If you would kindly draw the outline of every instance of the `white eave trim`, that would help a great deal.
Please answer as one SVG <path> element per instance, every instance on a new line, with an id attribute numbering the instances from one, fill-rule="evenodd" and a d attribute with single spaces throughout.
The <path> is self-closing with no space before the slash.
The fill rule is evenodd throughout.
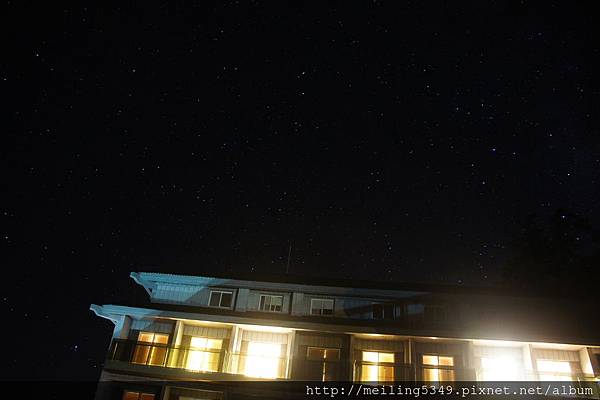
<path id="1" fill-rule="evenodd" d="M 395 298 L 397 299 L 429 294 L 430 292 L 407 290 L 356 288 L 288 283 L 276 283 L 270 282 L 217 278 L 198 276 L 168 274 L 148 272 L 132 272 L 130 275 L 137 283 L 143 286 L 149 294 L 156 288 L 157 283 L 180 284 L 207 287 L 226 287 L 247 288 L 257 290 L 269 290 L 281 292 L 302 292 L 308 294 L 317 294 L 335 296 L 352 296 L 382 298 Z"/>
<path id="2" fill-rule="evenodd" d="M 95 304 L 91 304 L 90 306 L 90 310 L 92 311 L 99 317 L 107 319 L 114 323 L 116 325 L 117 325 L 122 316 L 122 314 L 115 314 L 108 311 L 106 309 L 104 306 L 97 305 Z"/>

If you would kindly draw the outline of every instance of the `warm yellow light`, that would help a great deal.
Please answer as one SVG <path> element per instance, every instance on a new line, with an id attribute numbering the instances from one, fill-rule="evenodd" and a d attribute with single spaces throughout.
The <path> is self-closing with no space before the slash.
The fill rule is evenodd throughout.
<path id="1" fill-rule="evenodd" d="M 481 359 L 482 373 L 482 377 L 484 381 L 514 381 L 518 379 L 518 372 L 521 368 L 516 360 L 507 356 L 501 356 L 497 357 L 485 357 Z"/>
<path id="2" fill-rule="evenodd" d="M 361 371 L 361 381 L 365 382 L 390 381 L 394 380 L 394 367 L 382 365 L 363 365 Z M 390 353 L 370 351 L 362 351 L 362 361 L 380 364 L 378 363 L 394 363 L 394 353 Z"/>
<path id="3" fill-rule="evenodd" d="M 541 381 L 568 381 L 572 380 L 571 375 L 571 371 L 570 362 L 564 361 L 537 360 L 537 366 Z"/>
<path id="4" fill-rule="evenodd" d="M 245 365 L 245 370 L 244 375 L 251 377 L 264 378 L 277 378 L 279 375 L 279 366 L 281 354 L 281 345 L 277 344 L 256 342 L 248 342 L 248 354 Z"/>
<path id="5" fill-rule="evenodd" d="M 218 352 L 222 345 L 222 340 L 218 339 L 213 339 L 198 337 L 192 337 L 186 365 L 186 369 L 194 371 L 208 371 L 215 372 L 218 370 L 218 366 L 220 353 Z"/>

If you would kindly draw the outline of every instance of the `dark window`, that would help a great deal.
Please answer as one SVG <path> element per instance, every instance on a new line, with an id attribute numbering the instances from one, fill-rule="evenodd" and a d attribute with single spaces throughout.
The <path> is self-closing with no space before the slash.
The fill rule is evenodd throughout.
<path id="1" fill-rule="evenodd" d="M 209 304 L 210 307 L 227 308 L 231 308 L 232 304 L 233 293 L 225 291 L 211 291 L 210 295 Z"/>
<path id="2" fill-rule="evenodd" d="M 260 295 L 260 301 L 259 308 L 261 311 L 278 312 L 282 312 L 283 300 L 283 296 L 273 295 Z"/>
<path id="3" fill-rule="evenodd" d="M 393 304 L 373 304 L 373 319 L 394 319 L 394 308 Z"/>

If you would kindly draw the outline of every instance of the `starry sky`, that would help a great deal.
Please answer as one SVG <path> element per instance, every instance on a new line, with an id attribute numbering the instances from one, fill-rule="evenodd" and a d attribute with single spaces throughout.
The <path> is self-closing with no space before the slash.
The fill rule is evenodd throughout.
<path id="1" fill-rule="evenodd" d="M 1 302 L 3 317 L 29 332 L 12 339 L 5 362 L 8 377 L 97 379 L 113 326 L 91 314 L 88 304 L 124 304 L 145 299 L 145 293 L 128 276 L 132 270 L 196 274 L 285 273 L 291 244 L 290 274 L 357 279 L 432 282 L 459 285 L 497 285 L 522 221 L 532 214 L 549 215 L 564 207 L 598 225 L 600 162 L 599 85 L 600 49 L 593 10 L 571 2 L 475 2 L 458 5 L 445 2 L 321 2 L 305 3 L 221 1 L 183 5 L 127 3 L 116 6 L 6 3 L 2 14 L 6 42 L 0 67 L 0 90 L 3 94 L 1 230 L 4 278 Z"/>

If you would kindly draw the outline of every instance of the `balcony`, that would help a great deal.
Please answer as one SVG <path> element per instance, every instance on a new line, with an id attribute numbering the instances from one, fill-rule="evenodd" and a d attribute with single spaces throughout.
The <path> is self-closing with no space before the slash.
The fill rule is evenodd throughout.
<path id="1" fill-rule="evenodd" d="M 159 367 L 186 371 L 189 378 L 189 373 L 196 374 L 219 374 L 218 380 L 237 379 L 244 377 L 252 379 L 281 379 L 287 377 L 287 358 L 272 355 L 267 352 L 259 353 L 232 353 L 222 349 L 220 350 L 152 343 L 141 342 L 130 340 L 114 339 L 111 344 L 107 358 L 109 362 L 125 363 L 130 366 L 138 366 Z"/>

